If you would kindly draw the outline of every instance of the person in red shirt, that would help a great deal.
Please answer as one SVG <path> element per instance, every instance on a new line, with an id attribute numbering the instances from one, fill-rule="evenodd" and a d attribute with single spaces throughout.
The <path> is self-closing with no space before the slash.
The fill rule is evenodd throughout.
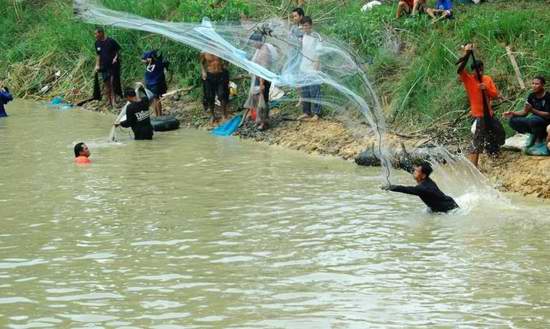
<path id="1" fill-rule="evenodd" d="M 426 0 L 400 0 L 398 4 L 396 15 L 397 20 L 401 16 L 403 12 L 409 13 L 415 16 L 418 11 L 424 11 L 424 7 L 426 2 Z"/>
<path id="2" fill-rule="evenodd" d="M 475 128 L 469 156 L 470 161 L 477 167 L 479 159 L 479 154 L 485 150 L 490 154 L 494 154 L 498 153 L 499 145 L 493 145 L 494 143 L 487 132 L 484 116 L 484 106 L 483 93 L 487 98 L 488 111 L 490 115 L 490 119 L 494 120 L 493 115 L 492 100 L 499 97 L 499 93 L 491 77 L 483 74 L 484 70 L 484 66 L 482 61 L 477 60 L 472 63 L 471 68 L 474 72 L 470 73 L 465 69 L 467 62 L 473 51 L 473 45 L 469 44 L 464 47 L 465 55 L 459 61 L 459 66 L 457 71 L 460 79 L 463 83 L 469 99 L 470 107 L 470 114 L 475 123 Z M 478 71 L 482 77 L 480 82 L 475 71 Z"/>
<path id="3" fill-rule="evenodd" d="M 89 158 L 90 154 L 90 151 L 88 147 L 85 143 L 81 142 L 77 143 L 74 147 L 75 160 L 74 160 L 76 164 L 88 164 L 92 162 Z"/>

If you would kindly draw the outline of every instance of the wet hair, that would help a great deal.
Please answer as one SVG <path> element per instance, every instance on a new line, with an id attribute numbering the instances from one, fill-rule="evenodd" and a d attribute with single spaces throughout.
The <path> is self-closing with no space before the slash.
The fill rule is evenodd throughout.
<path id="1" fill-rule="evenodd" d="M 471 70 L 482 69 L 484 68 L 484 63 L 480 60 L 475 60 L 477 61 L 472 62 L 471 66 Z"/>
<path id="2" fill-rule="evenodd" d="M 545 86 L 545 78 L 541 75 L 537 75 L 539 76 L 536 76 L 532 79 L 537 80 L 539 80 L 543 86 L 544 84 Z"/>
<path id="3" fill-rule="evenodd" d="M 264 41 L 264 36 L 261 32 L 257 31 L 256 31 L 250 36 L 249 41 L 254 42 L 259 42 L 263 43 Z"/>
<path id="4" fill-rule="evenodd" d="M 99 26 L 98 25 L 95 29 L 95 32 L 101 33 L 105 33 L 105 31 L 103 27 Z"/>
<path id="5" fill-rule="evenodd" d="M 81 142 L 77 143 L 74 147 L 74 151 L 75 157 L 76 157 L 80 156 L 80 152 L 83 150 L 83 146 L 86 144 L 84 142 Z"/>
<path id="6" fill-rule="evenodd" d="M 425 177 L 429 177 L 433 171 L 432 166 L 427 162 L 423 162 L 419 164 L 418 163 L 418 167 L 420 167 L 422 173 L 423 173 L 427 176 Z"/>
<path id="7" fill-rule="evenodd" d="M 313 22 L 310 16 L 306 16 L 304 17 L 303 18 L 301 24 L 305 24 L 307 23 L 311 25 L 313 25 Z"/>
<path id="8" fill-rule="evenodd" d="M 295 7 L 292 11 L 292 12 L 296 12 L 299 15 L 303 17 L 305 14 L 304 10 L 302 8 L 298 7 L 296 9 Z"/>
<path id="9" fill-rule="evenodd" d="M 135 97 L 136 95 L 136 93 L 134 89 L 129 87 L 127 87 L 126 89 L 125 87 L 124 93 L 125 97 Z"/>

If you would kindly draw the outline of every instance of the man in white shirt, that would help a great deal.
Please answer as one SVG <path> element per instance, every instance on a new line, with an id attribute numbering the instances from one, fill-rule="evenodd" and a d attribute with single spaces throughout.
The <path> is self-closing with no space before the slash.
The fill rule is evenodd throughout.
<path id="1" fill-rule="evenodd" d="M 309 16 L 305 16 L 302 21 L 302 27 L 304 34 L 302 38 L 302 59 L 300 65 L 300 73 L 307 79 L 311 78 L 312 80 L 316 79 L 320 67 L 319 54 L 319 50 L 321 39 L 320 35 L 312 30 L 313 25 L 312 20 Z M 321 106 L 320 102 L 321 98 L 321 84 L 309 84 L 302 87 L 301 88 L 303 115 L 299 117 L 299 120 L 307 119 L 318 120 L 321 112 Z"/>

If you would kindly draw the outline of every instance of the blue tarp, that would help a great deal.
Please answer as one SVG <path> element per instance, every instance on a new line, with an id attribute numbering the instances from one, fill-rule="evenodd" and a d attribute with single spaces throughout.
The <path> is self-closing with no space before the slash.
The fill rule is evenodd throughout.
<path id="1" fill-rule="evenodd" d="M 231 135 L 237 130 L 242 119 L 242 115 L 237 115 L 231 119 L 215 128 L 212 130 L 212 134 L 216 136 L 229 136 Z"/>

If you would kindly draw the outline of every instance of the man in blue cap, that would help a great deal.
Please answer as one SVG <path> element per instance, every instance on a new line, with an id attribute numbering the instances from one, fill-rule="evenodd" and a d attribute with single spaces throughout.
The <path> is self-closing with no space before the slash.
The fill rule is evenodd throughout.
<path id="1" fill-rule="evenodd" d="M 159 56 L 156 50 L 152 50 L 144 53 L 141 61 L 146 65 L 145 78 L 145 85 L 148 90 L 152 92 L 153 96 L 152 101 L 152 105 L 154 109 L 155 116 L 162 116 L 162 107 L 160 98 L 167 90 L 166 80 L 164 71 L 168 66 L 169 63 L 162 58 L 162 55 Z"/>

